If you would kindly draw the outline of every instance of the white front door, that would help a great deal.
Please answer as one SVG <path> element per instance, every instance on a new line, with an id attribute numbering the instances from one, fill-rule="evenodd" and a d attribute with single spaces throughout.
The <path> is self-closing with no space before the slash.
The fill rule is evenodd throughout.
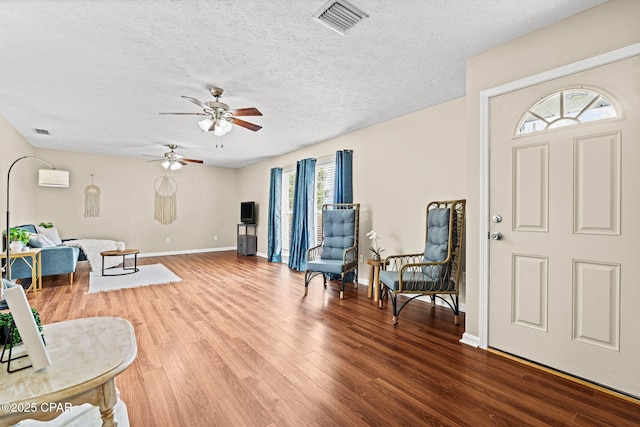
<path id="1" fill-rule="evenodd" d="M 502 220 L 490 224 L 491 233 L 501 233 L 502 240 L 490 240 L 489 346 L 626 393 L 640 397 L 640 239 L 640 57 L 634 57 L 496 97 L 491 100 L 490 179 L 490 216 L 500 215 Z M 618 118 L 563 127 L 516 136 L 519 121 L 530 107 L 544 97 L 566 88 L 589 88 L 601 92 L 612 100 L 618 112 Z"/>

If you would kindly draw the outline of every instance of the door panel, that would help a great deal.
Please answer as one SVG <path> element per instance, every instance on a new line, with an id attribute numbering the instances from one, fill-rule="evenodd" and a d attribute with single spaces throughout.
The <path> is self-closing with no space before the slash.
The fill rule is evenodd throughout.
<path id="1" fill-rule="evenodd" d="M 619 351 L 619 335 L 621 315 L 620 310 L 620 265 L 574 260 L 574 305 L 575 309 L 573 322 L 574 328 L 573 338 L 578 341 L 613 350 Z"/>
<path id="2" fill-rule="evenodd" d="M 548 259 L 545 257 L 521 255 L 517 254 L 513 256 L 513 264 L 512 269 L 513 273 L 512 284 L 513 282 L 512 294 L 514 299 L 512 303 L 513 309 L 512 321 L 515 324 L 547 332 L 548 307 L 547 303 L 548 287 Z"/>
<path id="3" fill-rule="evenodd" d="M 640 300 L 640 187 L 640 87 L 637 83 L 640 59 L 635 57 L 502 95 L 491 100 L 490 194 L 490 216 L 498 214 L 504 218 L 501 223 L 491 223 L 490 231 L 504 235 L 501 240 L 490 240 L 489 346 L 520 356 L 588 380 L 640 397 L 640 311 L 636 308 Z M 546 96 L 563 88 L 590 88 L 603 93 L 615 103 L 619 118 L 563 127 L 516 137 L 514 130 L 529 107 Z"/>
<path id="4" fill-rule="evenodd" d="M 621 169 L 620 132 L 612 132 L 602 135 L 591 135 L 575 138 L 574 145 L 574 233 L 585 234 L 597 234 L 620 235 L 620 197 Z"/>
<path id="5" fill-rule="evenodd" d="M 521 231 L 529 231 L 548 232 L 548 145 L 546 142 L 527 146 L 513 147 L 513 176 L 514 230 Z"/>

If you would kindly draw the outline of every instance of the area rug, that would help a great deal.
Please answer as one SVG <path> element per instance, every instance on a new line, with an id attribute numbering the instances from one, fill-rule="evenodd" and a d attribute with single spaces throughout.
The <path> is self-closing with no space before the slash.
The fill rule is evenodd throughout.
<path id="1" fill-rule="evenodd" d="M 139 272 L 131 274 L 119 276 L 102 276 L 100 271 L 90 272 L 89 293 L 94 293 L 136 287 L 171 283 L 181 281 L 181 278 L 176 275 L 170 270 L 162 264 L 145 265 L 138 266 Z M 107 274 L 113 274 L 118 272 L 122 268 L 106 269 Z"/>

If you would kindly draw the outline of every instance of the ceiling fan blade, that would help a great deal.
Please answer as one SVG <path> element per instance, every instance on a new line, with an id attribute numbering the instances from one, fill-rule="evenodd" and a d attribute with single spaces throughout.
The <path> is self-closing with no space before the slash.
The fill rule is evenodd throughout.
<path id="1" fill-rule="evenodd" d="M 206 110 L 206 109 L 210 109 L 209 107 L 200 101 L 198 99 L 186 96 L 180 96 L 183 98 L 197 105 Z"/>
<path id="2" fill-rule="evenodd" d="M 156 162 L 166 160 L 163 158 L 157 158 L 159 159 L 149 160 L 146 162 Z"/>
<path id="3" fill-rule="evenodd" d="M 251 123 L 235 118 L 234 117 L 231 121 L 232 123 L 250 130 L 255 132 L 259 130 L 263 127 L 258 125 Z"/>
<path id="4" fill-rule="evenodd" d="M 203 113 L 160 113 L 158 114 L 165 115 L 194 115 L 203 116 L 207 116 L 207 114 Z"/>
<path id="5" fill-rule="evenodd" d="M 235 116 L 262 116 L 262 113 L 256 108 L 242 108 L 244 109 L 240 109 L 230 110 L 230 112 Z"/>
<path id="6" fill-rule="evenodd" d="M 203 160 L 191 159 L 186 158 L 182 158 L 181 161 L 183 162 L 187 162 L 194 163 L 203 164 Z"/>

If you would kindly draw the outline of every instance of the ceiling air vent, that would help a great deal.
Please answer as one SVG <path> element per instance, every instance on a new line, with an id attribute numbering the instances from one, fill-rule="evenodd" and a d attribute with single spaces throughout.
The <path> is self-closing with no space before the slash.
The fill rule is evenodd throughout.
<path id="1" fill-rule="evenodd" d="M 335 31 L 343 35 L 350 29 L 363 19 L 369 16 L 344 0 L 334 1 L 336 0 L 330 0 L 319 10 L 313 14 L 313 19 L 325 25 Z"/>
<path id="2" fill-rule="evenodd" d="M 49 130 L 36 128 L 32 130 L 36 133 L 40 135 L 50 135 L 50 132 L 48 131 Z"/>

